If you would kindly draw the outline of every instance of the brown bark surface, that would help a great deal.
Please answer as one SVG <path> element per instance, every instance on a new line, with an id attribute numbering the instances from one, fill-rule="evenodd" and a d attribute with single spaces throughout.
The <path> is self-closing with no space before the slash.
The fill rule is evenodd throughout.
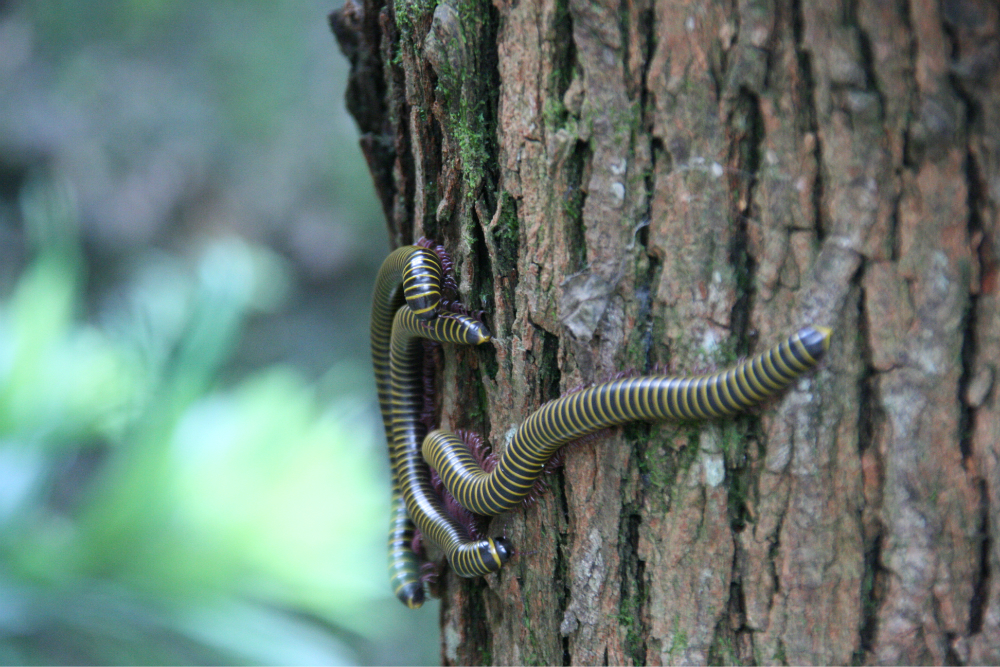
<path id="1" fill-rule="evenodd" d="M 353 0 L 331 17 L 336 34 L 355 67 L 349 99 L 396 244 L 432 236 L 453 252 L 462 302 L 485 312 L 496 342 L 489 350 L 446 349 L 439 381 L 440 423 L 479 431 L 500 450 L 514 427 L 550 397 L 625 369 L 647 371 L 659 364 L 683 374 L 715 369 L 776 343 L 803 324 L 829 325 L 836 330 L 828 359 L 786 394 L 750 415 L 715 423 L 635 425 L 572 446 L 537 504 L 492 521 L 491 534 L 505 532 L 522 553 L 500 573 L 477 581 L 445 576 L 441 650 L 447 664 L 1000 663 L 1000 407 L 996 375 L 1000 360 L 1000 53 L 998 5 L 992 0 L 699 1 L 673 0 L 449 0 L 401 3 Z"/>

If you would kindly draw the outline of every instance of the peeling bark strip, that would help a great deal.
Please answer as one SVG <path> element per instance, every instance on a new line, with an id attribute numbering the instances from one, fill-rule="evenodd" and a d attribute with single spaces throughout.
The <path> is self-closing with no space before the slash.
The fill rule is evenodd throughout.
<path id="1" fill-rule="evenodd" d="M 441 424 L 481 431 L 496 449 L 539 404 L 578 384 L 602 379 L 621 369 L 667 364 L 678 373 L 710 369 L 772 344 L 802 323 L 830 324 L 838 333 L 823 369 L 756 416 L 705 426 L 634 426 L 574 447 L 539 504 L 493 522 L 524 552 L 509 568 L 480 582 L 447 577 L 442 615 L 443 660 L 449 664 L 478 663 L 1000 663 L 1000 284 L 1000 19 L 995 1 L 629 0 L 412 1 L 351 0 L 331 21 L 355 69 L 348 95 L 395 244 L 432 235 L 454 252 L 463 302 L 486 311 L 497 342 L 493 350 L 449 352 L 438 382 Z"/>

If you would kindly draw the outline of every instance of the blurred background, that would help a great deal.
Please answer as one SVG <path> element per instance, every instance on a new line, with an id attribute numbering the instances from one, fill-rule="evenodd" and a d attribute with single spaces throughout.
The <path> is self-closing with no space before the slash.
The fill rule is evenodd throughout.
<path id="1" fill-rule="evenodd" d="M 392 598 L 386 575 L 385 539 L 389 496 L 386 456 L 369 363 L 367 335 L 371 284 L 388 247 L 384 224 L 343 98 L 347 66 L 325 22 L 340 0 L 277 2 L 270 0 L 0 0 L 0 664 L 422 664 L 438 662 L 437 604 L 413 613 Z"/>

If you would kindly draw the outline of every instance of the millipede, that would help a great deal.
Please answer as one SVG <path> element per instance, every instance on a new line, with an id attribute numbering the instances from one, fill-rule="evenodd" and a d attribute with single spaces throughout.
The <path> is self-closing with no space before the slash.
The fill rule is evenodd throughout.
<path id="1" fill-rule="evenodd" d="M 372 317 L 372 357 L 393 475 L 392 514 L 389 537 L 389 569 L 396 596 L 410 607 L 419 607 L 424 600 L 420 558 L 413 549 L 414 523 L 423 536 L 443 549 L 451 566 L 458 576 L 475 577 L 499 570 L 514 553 L 505 537 L 475 538 L 446 508 L 431 484 L 431 467 L 458 504 L 476 515 L 493 516 L 511 510 L 526 499 L 561 446 L 608 428 L 634 422 L 711 419 L 738 413 L 783 390 L 818 364 L 830 347 L 831 328 L 807 325 L 783 342 L 727 370 L 693 377 L 650 375 L 621 378 L 567 394 L 549 402 L 531 414 L 518 428 L 490 471 L 485 471 L 464 440 L 449 431 L 436 429 L 427 434 L 426 383 L 422 361 L 424 340 L 475 346 L 491 340 L 485 325 L 458 303 L 443 300 L 442 287 L 454 287 L 448 255 L 426 242 L 393 251 L 382 266 L 376 283 Z"/>
<path id="2" fill-rule="evenodd" d="M 757 404 L 788 386 L 801 375 L 816 365 L 828 349 L 831 330 L 824 327 L 805 327 L 778 345 L 726 371 L 695 377 L 639 376 L 602 383 L 551 401 L 533 413 L 519 426 L 491 472 L 484 471 L 462 439 L 447 431 L 434 429 L 422 443 L 422 454 L 441 478 L 446 488 L 464 508 L 477 514 L 492 516 L 514 509 L 528 495 L 549 460 L 562 445 L 603 429 L 638 421 L 699 420 L 731 415 Z"/>
<path id="3" fill-rule="evenodd" d="M 404 246 L 392 252 L 383 263 L 377 276 L 373 295 L 370 334 L 371 351 L 378 397 L 391 463 L 392 459 L 392 428 L 389 392 L 389 363 L 392 320 L 400 306 L 407 304 L 418 318 L 428 319 L 435 318 L 441 303 L 444 269 L 440 256 L 426 242 L 411 246 Z M 392 489 L 388 546 L 388 566 L 390 582 L 397 597 L 410 608 L 419 608 L 424 602 L 424 589 L 420 580 L 421 560 L 411 547 L 414 536 L 414 525 L 408 514 L 398 482 L 395 467 L 391 466 Z"/>
<path id="4" fill-rule="evenodd" d="M 453 313 L 443 314 L 430 321 L 420 321 L 409 307 L 404 305 L 397 311 L 392 326 L 390 364 L 390 395 L 392 426 L 392 460 L 409 515 L 425 538 L 432 541 L 444 550 L 451 566 L 461 576 L 469 577 L 480 576 L 496 570 L 509 559 L 512 550 L 507 540 L 501 537 L 473 540 L 464 526 L 446 511 L 442 499 L 433 491 L 429 466 L 420 453 L 425 429 L 420 417 L 423 406 L 423 388 L 421 362 L 423 354 L 423 339 L 445 343 L 477 345 L 490 341 L 490 334 L 482 323 L 470 317 Z"/>

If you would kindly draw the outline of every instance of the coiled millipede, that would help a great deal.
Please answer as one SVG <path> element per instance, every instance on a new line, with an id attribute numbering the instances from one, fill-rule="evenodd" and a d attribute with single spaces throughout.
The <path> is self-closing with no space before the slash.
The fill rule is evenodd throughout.
<path id="1" fill-rule="evenodd" d="M 473 318 L 457 314 L 443 314 L 428 322 L 420 321 L 407 305 L 397 311 L 392 328 L 390 362 L 393 463 L 409 515 L 425 537 L 433 541 L 444 550 L 453 570 L 462 577 L 480 576 L 499 569 L 509 558 L 512 552 L 509 543 L 502 537 L 472 540 L 467 529 L 445 510 L 441 499 L 431 486 L 430 471 L 419 450 L 425 429 L 419 418 L 423 403 L 423 390 L 421 369 L 422 339 L 451 343 L 479 345 L 491 339 L 484 325 Z"/>
<path id="2" fill-rule="evenodd" d="M 642 376 L 607 382 L 555 399 L 533 413 L 519 426 L 491 472 L 486 474 L 461 439 L 447 431 L 433 430 L 422 443 L 422 455 L 438 473 L 447 489 L 463 507 L 478 514 L 493 516 L 514 508 L 528 495 L 549 459 L 564 444 L 605 428 L 636 421 L 657 421 L 673 419 L 704 419 L 733 414 L 760 402 L 790 385 L 794 380 L 817 364 L 829 347 L 831 330 L 824 327 L 806 327 L 778 345 L 726 371 L 697 377 Z"/>
<path id="3" fill-rule="evenodd" d="M 443 269 L 437 254 L 431 249 L 420 246 L 404 246 L 392 252 L 383 263 L 377 276 L 373 297 L 370 336 L 372 357 L 379 403 L 391 461 L 392 457 L 392 432 L 389 367 L 391 327 L 394 315 L 405 302 L 418 318 L 433 319 L 441 302 L 441 288 L 443 281 Z M 424 589 L 420 577 L 421 559 L 413 552 L 414 525 L 407 512 L 395 467 L 392 465 L 392 488 L 390 524 L 388 538 L 388 566 L 391 584 L 397 597 L 410 608 L 419 608 L 424 602 Z"/>

